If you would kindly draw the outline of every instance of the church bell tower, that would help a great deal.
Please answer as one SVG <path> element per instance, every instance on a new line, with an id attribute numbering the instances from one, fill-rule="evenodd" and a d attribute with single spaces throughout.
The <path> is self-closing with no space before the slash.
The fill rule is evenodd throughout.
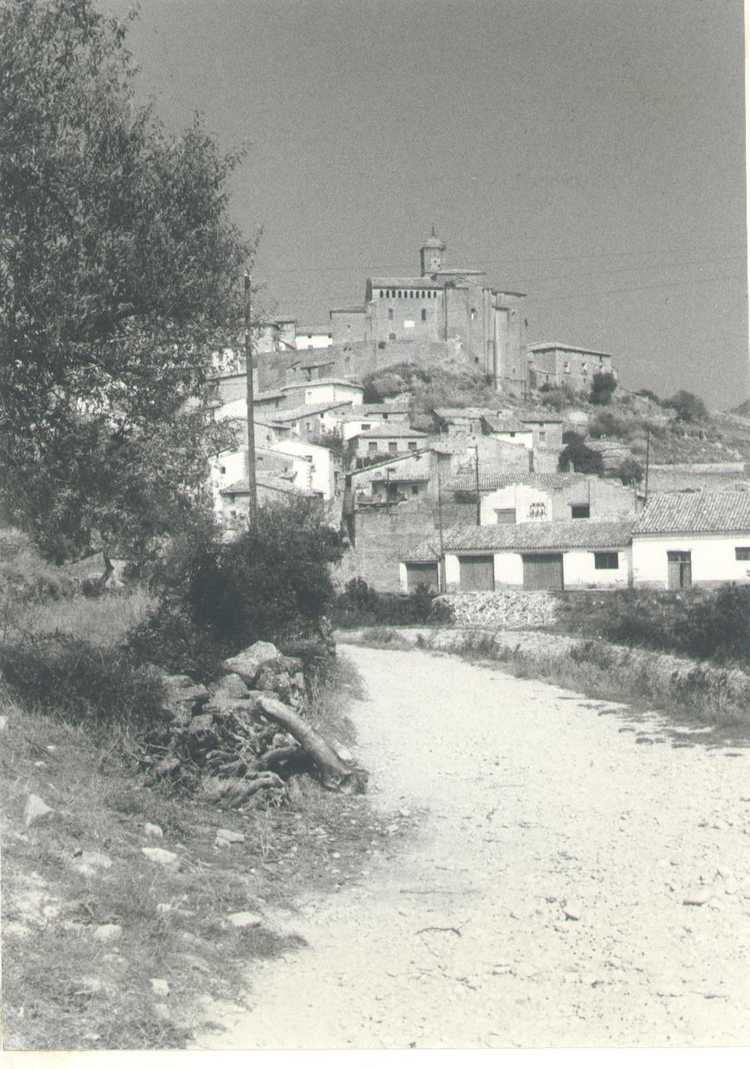
<path id="1" fill-rule="evenodd" d="M 422 276 L 428 276 L 442 269 L 442 256 L 446 249 L 445 244 L 437 235 L 433 224 L 431 235 L 421 248 L 421 272 Z"/>

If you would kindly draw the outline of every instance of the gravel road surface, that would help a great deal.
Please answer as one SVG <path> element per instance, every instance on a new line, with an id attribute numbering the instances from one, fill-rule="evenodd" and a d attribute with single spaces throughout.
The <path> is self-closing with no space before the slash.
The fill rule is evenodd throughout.
<path id="1" fill-rule="evenodd" d="M 750 972 L 747 953 L 750 916 L 750 785 L 746 749 L 716 744 L 714 736 L 625 706 L 591 700 L 542 682 L 513 678 L 499 669 L 415 650 L 403 652 L 341 646 L 362 673 L 369 697 L 354 704 L 360 759 L 370 769 L 372 804 L 416 826 L 390 863 L 375 861 L 367 876 L 333 896 L 302 902 L 288 925 L 307 939 L 308 946 L 255 972 L 248 1012 L 226 1011 L 222 1031 L 199 1038 L 198 1047 L 251 1048 L 464 1047 L 748 1044 L 750 1040 Z"/>

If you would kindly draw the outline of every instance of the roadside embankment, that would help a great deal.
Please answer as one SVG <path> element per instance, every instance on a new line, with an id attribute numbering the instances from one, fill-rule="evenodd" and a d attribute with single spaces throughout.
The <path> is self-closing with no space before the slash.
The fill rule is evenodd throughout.
<path id="1" fill-rule="evenodd" d="M 594 696 L 648 702 L 669 710 L 729 725 L 750 724 L 750 675 L 738 669 L 595 640 L 579 639 L 553 633 L 472 628 L 378 628 L 341 632 L 338 639 L 347 643 L 397 648 L 414 647 L 501 662 L 515 675 L 543 679 L 582 691 Z"/>

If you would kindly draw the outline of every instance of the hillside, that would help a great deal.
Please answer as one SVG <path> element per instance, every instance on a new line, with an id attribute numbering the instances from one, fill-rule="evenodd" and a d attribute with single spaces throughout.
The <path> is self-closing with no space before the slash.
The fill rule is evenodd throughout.
<path id="1" fill-rule="evenodd" d="M 693 418 L 681 418 L 676 409 L 649 392 L 645 395 L 618 387 L 609 404 L 592 404 L 586 395 L 576 395 L 563 390 L 531 391 L 526 399 L 497 394 L 483 376 L 466 369 L 452 370 L 442 367 L 427 370 L 405 362 L 383 369 L 365 378 L 366 398 L 370 400 L 397 395 L 410 396 L 413 401 L 413 426 L 426 430 L 430 423 L 430 410 L 439 405 L 458 407 L 480 406 L 498 410 L 520 412 L 532 409 L 547 409 L 564 419 L 565 428 L 598 439 L 611 439 L 624 442 L 638 459 L 645 459 L 648 439 L 650 459 L 653 464 L 724 463 L 750 462 L 750 401 L 730 412 L 703 412 L 699 398 Z"/>

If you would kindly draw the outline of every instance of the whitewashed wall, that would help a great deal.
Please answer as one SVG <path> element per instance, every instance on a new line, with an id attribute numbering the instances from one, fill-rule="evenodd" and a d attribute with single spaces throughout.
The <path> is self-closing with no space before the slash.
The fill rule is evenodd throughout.
<path id="1" fill-rule="evenodd" d="M 563 573 L 565 589 L 586 588 L 592 587 L 601 588 L 623 588 L 629 586 L 632 566 L 632 549 L 628 547 L 618 551 L 619 567 L 615 569 L 595 569 L 595 553 L 590 550 L 568 550 L 563 557 Z"/>
<path id="2" fill-rule="evenodd" d="M 693 584 L 716 584 L 730 581 L 741 583 L 750 583 L 750 561 L 736 561 L 735 556 L 735 546 L 750 546 L 750 531 L 743 534 L 723 535 L 635 535 L 633 541 L 633 565 L 634 585 L 667 587 L 668 575 L 667 551 L 691 551 L 692 579 Z"/>
<path id="3" fill-rule="evenodd" d="M 495 509 L 516 509 L 516 523 L 526 522 L 538 518 L 531 515 L 531 504 L 543 504 L 545 508 L 545 514 L 543 518 L 548 520 L 552 519 L 552 497 L 546 490 L 515 484 L 491 492 L 482 498 L 481 507 L 481 525 L 495 525 L 497 521 Z"/>

